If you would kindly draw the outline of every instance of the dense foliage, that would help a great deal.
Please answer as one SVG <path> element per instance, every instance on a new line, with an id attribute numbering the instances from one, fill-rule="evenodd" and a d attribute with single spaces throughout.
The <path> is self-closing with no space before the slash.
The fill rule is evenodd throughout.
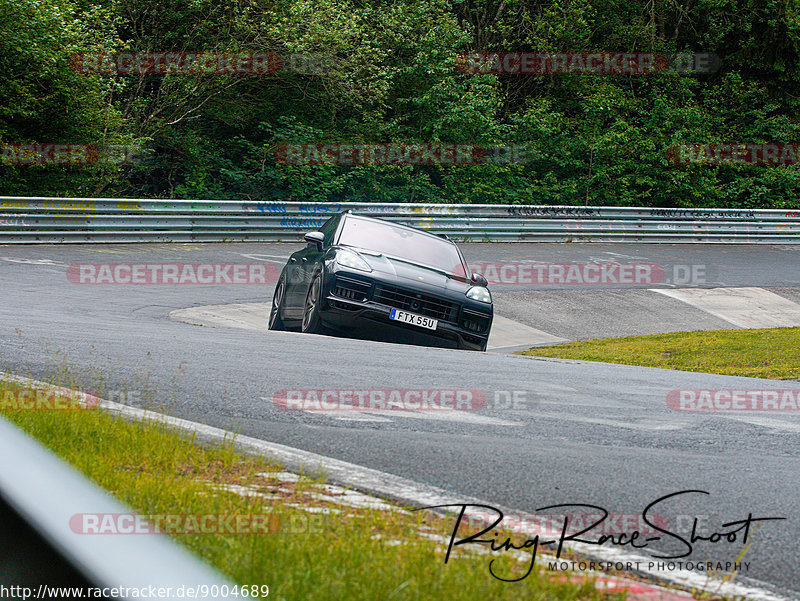
<path id="1" fill-rule="evenodd" d="M 510 203 L 719 207 L 797 207 L 800 165 L 705 164 L 677 165 L 669 161 L 667 150 L 681 144 L 800 142 L 800 0 L 315 0 L 0 0 L 0 144 L 67 143 L 140 149 L 125 161 L 100 160 L 89 164 L 0 164 L 0 194 L 336 201 Z M 485 51 L 715 53 L 720 67 L 709 73 L 688 73 L 671 67 L 654 74 L 516 74 L 466 73 L 455 68 L 459 54 Z M 519 145 L 527 150 L 522 163 L 467 165 L 287 165 L 276 161 L 275 149 L 286 143 L 434 144 Z M 74 67 L 77 52 L 188 52 L 194 51 L 327 57 L 324 68 L 265 73 L 84 73 Z"/>

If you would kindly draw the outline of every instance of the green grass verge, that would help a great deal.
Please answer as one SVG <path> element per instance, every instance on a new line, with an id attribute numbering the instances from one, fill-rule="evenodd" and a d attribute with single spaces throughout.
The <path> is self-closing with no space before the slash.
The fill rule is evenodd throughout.
<path id="1" fill-rule="evenodd" d="M 635 337 L 613 338 L 574 342 L 544 347 L 535 347 L 519 354 L 585 360 L 750 377 L 777 379 L 800 379 L 800 328 L 789 328 L 681 332 Z"/>
<path id="2" fill-rule="evenodd" d="M 449 536 L 452 522 L 422 513 L 339 507 L 340 513 L 328 515 L 308 513 L 304 508 L 333 506 L 309 495 L 317 485 L 304 477 L 297 483 L 275 482 L 258 474 L 281 469 L 265 460 L 240 455 L 230 446 L 203 448 L 160 424 L 125 421 L 101 410 L 5 411 L 0 413 L 142 515 L 181 514 L 245 515 L 272 512 L 282 526 L 270 534 L 246 535 L 197 534 L 174 536 L 180 543 L 241 585 L 269 585 L 269 599 L 306 601 L 311 600 L 373 601 L 378 600 L 546 600 L 551 601 L 621 599 L 625 596 L 603 596 L 589 580 L 581 584 L 554 580 L 557 575 L 540 568 L 519 583 L 503 583 L 491 577 L 487 569 L 490 557 L 473 555 L 462 548 L 455 551 L 445 566 L 442 548 L 421 533 Z M 525 564 L 505 554 L 493 554 L 495 572 L 510 578 L 524 573 Z M 244 487 L 255 494 L 247 496 L 219 489 L 231 485 Z M 14 394 L 18 387 L 0 382 L 0 395 Z"/>

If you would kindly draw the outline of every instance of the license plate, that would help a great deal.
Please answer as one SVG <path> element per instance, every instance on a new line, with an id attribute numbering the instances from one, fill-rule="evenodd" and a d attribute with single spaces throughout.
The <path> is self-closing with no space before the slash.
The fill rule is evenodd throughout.
<path id="1" fill-rule="evenodd" d="M 395 309 L 392 309 L 390 313 L 390 319 L 395 320 L 425 328 L 427 329 L 436 330 L 438 324 L 438 320 L 415 314 Z"/>

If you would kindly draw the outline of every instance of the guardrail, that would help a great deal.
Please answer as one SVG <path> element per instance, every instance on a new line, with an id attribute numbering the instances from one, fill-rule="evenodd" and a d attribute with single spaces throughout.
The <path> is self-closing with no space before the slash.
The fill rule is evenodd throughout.
<path id="1" fill-rule="evenodd" d="M 87 597 L 92 596 L 87 587 L 107 590 L 106 598 L 131 599 L 147 598 L 150 590 L 173 591 L 166 598 L 180 597 L 179 590 L 208 590 L 208 599 L 226 599 L 220 590 L 233 590 L 232 583 L 164 535 L 146 536 L 80 535 L 71 529 L 74 516 L 89 513 L 100 515 L 129 514 L 132 510 L 119 502 L 5 419 L 0 416 L 0 531 L 3 535 L 4 552 L 0 554 L 0 572 L 3 576 L 0 588 L 0 597 L 7 599 L 9 594 L 19 598 L 64 598 L 73 596 L 55 589 L 79 587 Z"/>
<path id="2" fill-rule="evenodd" d="M 0 243 L 42 243 L 139 242 L 300 241 L 303 233 L 317 228 L 331 215 L 347 209 L 439 233 L 447 233 L 453 240 L 477 242 L 607 242 L 800 244 L 800 209 L 763 210 L 747 209 L 693 209 L 523 205 L 504 205 L 263 202 L 259 201 L 0 197 Z"/>

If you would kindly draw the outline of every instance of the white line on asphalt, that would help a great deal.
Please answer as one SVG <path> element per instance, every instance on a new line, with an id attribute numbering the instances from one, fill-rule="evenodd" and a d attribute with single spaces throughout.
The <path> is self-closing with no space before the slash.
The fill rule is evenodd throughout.
<path id="1" fill-rule="evenodd" d="M 522 423 L 510 421 L 474 413 L 470 413 L 457 410 L 445 410 L 435 411 L 417 410 L 411 411 L 407 410 L 387 411 L 378 410 L 368 412 L 387 417 L 419 419 L 434 421 L 456 422 L 465 424 L 507 426 L 522 426 Z"/>
<path id="2" fill-rule="evenodd" d="M 324 476 L 328 481 L 387 499 L 419 507 L 441 505 L 459 506 L 463 504 L 493 506 L 510 515 L 525 513 L 464 495 L 455 495 L 451 492 L 394 475 L 299 449 L 231 433 L 211 426 L 101 399 L 101 407 L 129 419 L 154 421 L 189 433 L 198 444 L 232 444 L 239 451 L 251 455 L 269 458 L 281 464 L 289 471 L 302 474 L 315 473 Z M 679 570 L 662 572 L 644 568 L 637 571 L 663 581 L 724 596 L 749 598 L 755 601 L 790 601 L 764 589 L 732 582 L 710 581 L 706 576 L 686 570 Z M 651 558 L 613 549 L 573 542 L 564 545 L 580 553 L 604 561 L 650 563 Z M 0 379 L 62 392 L 70 391 L 43 382 L 0 372 Z M 480 512 L 471 514 L 468 510 L 464 516 L 488 526 L 490 521 Z M 554 560 L 554 557 L 541 556 L 543 562 Z"/>
<path id="3" fill-rule="evenodd" d="M 791 422 L 759 416 L 751 415 L 723 415 L 717 412 L 716 416 L 747 423 L 758 426 L 795 433 L 800 432 L 800 423 L 795 422 Z"/>
<path id="4" fill-rule="evenodd" d="M 363 412 L 347 410 L 336 411 L 312 410 L 304 410 L 304 412 L 314 415 L 319 415 L 342 421 L 367 422 L 378 422 L 391 423 L 393 420 L 371 414 L 374 412 Z M 260 397 L 266 401 L 271 401 L 271 399 L 264 397 Z"/>
<path id="5" fill-rule="evenodd" d="M 286 263 L 290 256 L 277 255 L 263 254 L 253 254 L 237 253 L 241 256 L 252 260 L 265 261 L 275 263 L 282 265 Z M 260 258 L 262 257 L 269 257 L 266 259 Z"/>
<path id="6" fill-rule="evenodd" d="M 651 289 L 651 291 L 682 301 L 741 328 L 763 328 L 800 326 L 800 305 L 764 289 L 755 287 L 741 287 L 739 288 L 723 288 L 703 289 L 699 288 L 667 290 L 663 289 Z"/>
<path id="7" fill-rule="evenodd" d="M 55 261 L 51 259 L 29 259 L 9 257 L 3 257 L 4 261 L 13 263 L 22 264 L 42 265 L 62 267 L 67 265 L 64 263 L 59 261 Z"/>
<path id="8" fill-rule="evenodd" d="M 631 259 L 636 260 L 646 260 L 647 258 L 614 253 L 609 253 L 607 252 L 603 254 L 610 255 L 610 257 L 601 257 L 590 255 L 587 259 L 588 262 L 595 263 L 606 263 L 617 264 L 630 261 Z"/>
<path id="9" fill-rule="evenodd" d="M 522 426 L 522 423 L 509 421 L 484 415 L 457 410 L 374 410 L 363 411 L 349 410 L 330 410 L 300 409 L 305 413 L 327 417 L 343 421 L 354 421 L 393 422 L 394 420 L 388 418 L 403 418 L 420 419 L 434 421 L 443 421 L 479 425 L 514 426 Z M 274 400 L 267 397 L 261 397 L 263 401 L 271 402 Z"/>
<path id="10" fill-rule="evenodd" d="M 579 416 L 572 414 L 560 413 L 552 414 L 537 412 L 535 418 L 547 418 L 556 420 L 565 421 L 596 424 L 636 430 L 659 431 L 679 430 L 689 425 L 690 420 L 678 420 L 672 419 L 668 420 L 646 419 L 639 421 L 635 421 L 630 418 L 623 420 L 596 418 L 585 416 Z"/>

